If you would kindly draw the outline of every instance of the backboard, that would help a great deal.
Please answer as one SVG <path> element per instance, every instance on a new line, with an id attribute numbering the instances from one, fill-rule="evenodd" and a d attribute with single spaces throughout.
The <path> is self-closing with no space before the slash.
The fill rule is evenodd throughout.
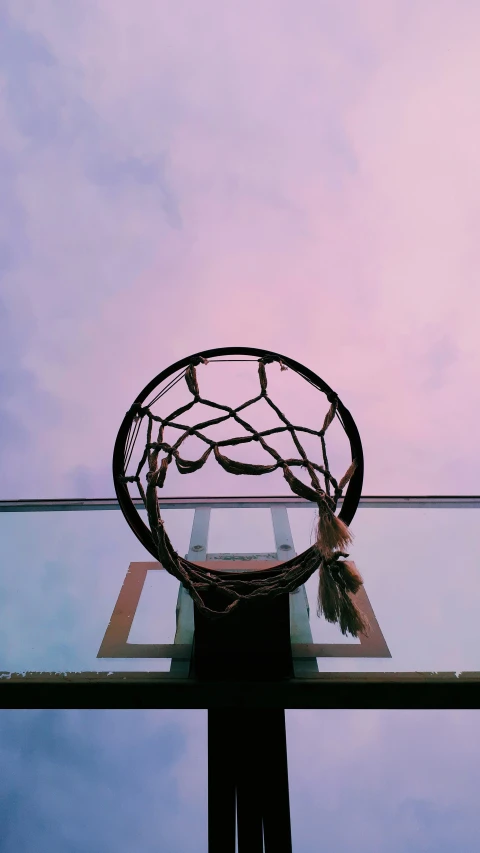
<path id="1" fill-rule="evenodd" d="M 391 707 L 405 705 L 437 707 L 478 707 L 480 676 L 480 625 L 478 620 L 480 544 L 474 533 L 480 520 L 480 497 L 363 497 L 351 528 L 356 538 L 350 552 L 365 581 L 360 603 L 372 626 L 369 636 L 351 639 L 316 615 L 317 574 L 290 596 L 290 633 L 294 665 L 293 677 L 277 683 L 199 683 L 190 673 L 194 633 L 192 600 L 182 587 L 146 552 L 124 522 L 116 500 L 5 501 L 0 503 L 0 678 L 2 707 L 209 707 L 235 705 L 290 707 Z M 310 545 L 316 508 L 305 500 L 293 497 L 164 498 L 160 506 L 175 547 L 192 561 L 208 563 L 212 571 L 264 568 L 290 558 Z"/>

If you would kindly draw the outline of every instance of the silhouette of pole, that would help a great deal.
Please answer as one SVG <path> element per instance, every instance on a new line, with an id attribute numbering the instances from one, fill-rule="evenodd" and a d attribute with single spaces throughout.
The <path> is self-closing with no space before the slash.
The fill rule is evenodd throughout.
<path id="1" fill-rule="evenodd" d="M 208 711 L 209 839 L 209 853 L 235 853 L 235 836 L 238 838 L 238 853 L 288 853 L 292 852 L 284 709 L 214 709 Z"/>
<path id="2" fill-rule="evenodd" d="M 285 719 L 285 711 L 279 708 L 227 707 L 213 707 L 208 710 L 208 781 L 209 853 L 235 853 L 238 839 L 238 853 L 288 853 L 292 852 Z M 270 598 L 258 598 L 244 603 L 227 617 L 211 620 L 195 608 L 195 632 L 192 675 L 199 679 L 211 682 L 213 693 L 215 682 L 234 681 L 240 690 L 242 681 L 276 682 L 293 676 L 290 636 L 289 594 Z M 213 589 L 208 605 L 215 609 L 217 592 Z"/>

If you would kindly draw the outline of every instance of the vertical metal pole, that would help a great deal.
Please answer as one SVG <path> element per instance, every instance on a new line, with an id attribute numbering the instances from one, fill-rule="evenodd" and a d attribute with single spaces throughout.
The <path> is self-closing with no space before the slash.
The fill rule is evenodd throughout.
<path id="1" fill-rule="evenodd" d="M 208 793 L 209 853 L 234 853 L 238 835 L 238 853 L 292 853 L 285 720 L 284 709 L 208 709 Z M 194 664 L 196 677 L 211 679 L 286 678 L 292 670 L 290 642 L 290 597 L 286 596 L 272 602 L 252 603 L 227 621 L 207 622 L 195 608 L 195 641 Z M 295 553 L 285 508 L 274 508 L 272 515 L 278 558 L 283 561 Z M 196 510 L 189 554 L 189 559 L 205 559 L 208 533 L 208 514 Z"/>
<path id="2" fill-rule="evenodd" d="M 238 853 L 263 853 L 263 792 L 261 782 L 263 758 L 261 746 L 261 732 L 258 725 L 257 715 L 255 709 L 243 709 L 231 712 L 232 726 L 231 732 L 236 741 L 238 750 L 237 777 L 237 823 Z"/>
<path id="3" fill-rule="evenodd" d="M 174 642 L 180 644 L 192 644 L 194 636 L 194 610 L 193 601 L 189 593 L 184 586 L 180 583 L 177 600 L 176 615 L 176 632 Z M 188 553 L 185 558 L 193 562 L 197 560 L 205 560 L 207 551 L 211 508 L 207 507 L 195 509 Z M 175 675 L 187 678 L 190 670 L 190 661 L 172 660 L 170 668 L 170 672 Z"/>
<path id="4" fill-rule="evenodd" d="M 211 509 L 208 506 L 195 509 L 189 548 L 189 551 L 187 555 L 187 559 L 193 561 L 202 561 L 206 560 Z"/>
<path id="5" fill-rule="evenodd" d="M 223 709 L 208 709 L 208 853 L 235 853 L 236 842 L 235 835 L 235 779 L 236 763 L 235 732 L 231 729 L 228 712 Z"/>
<path id="6" fill-rule="evenodd" d="M 280 709 L 215 709 L 208 711 L 209 835 L 209 853 L 235 853 L 235 834 L 238 838 L 238 853 L 292 853 L 286 740 L 284 711 Z"/>
<path id="7" fill-rule="evenodd" d="M 302 585 L 289 595 L 290 607 L 290 631 L 291 641 L 295 643 L 313 643 L 309 617 L 309 605 L 305 585 Z M 271 515 L 278 560 L 284 561 L 295 557 L 295 551 L 287 507 L 271 507 Z M 312 672 L 318 672 L 318 666 L 316 658 L 294 661 L 294 667 L 295 675 Z"/>
<path id="8" fill-rule="evenodd" d="M 271 507 L 271 515 L 278 561 L 285 561 L 290 559 L 295 556 L 295 550 L 287 511 L 286 507 Z"/>
<path id="9" fill-rule="evenodd" d="M 259 712 L 259 717 L 263 717 L 262 729 L 264 734 L 264 752 L 263 759 L 266 772 L 264 776 L 264 789 L 263 812 L 265 853 L 292 853 L 292 848 L 287 755 L 285 720 L 285 713 L 283 709 L 273 709 Z"/>

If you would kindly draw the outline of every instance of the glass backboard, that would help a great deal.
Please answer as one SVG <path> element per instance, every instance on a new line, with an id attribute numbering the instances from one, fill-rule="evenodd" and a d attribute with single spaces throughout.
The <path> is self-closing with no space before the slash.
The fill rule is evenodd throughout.
<path id="1" fill-rule="evenodd" d="M 107 680 L 116 674 L 150 673 L 158 685 L 188 678 L 193 632 L 192 600 L 144 549 L 127 526 L 115 500 L 64 501 L 5 501 L 0 504 L 0 681 L 6 686 L 21 679 L 47 682 L 57 673 Z M 378 680 L 418 673 L 476 680 L 480 667 L 479 577 L 480 544 L 475 532 L 480 521 L 480 499 L 471 497 L 421 498 L 363 497 L 352 525 L 354 541 L 350 554 L 364 578 L 364 600 L 373 630 L 368 638 L 345 637 L 316 613 L 317 575 L 290 597 L 291 637 L 295 663 L 295 678 L 300 682 L 351 674 L 370 674 Z M 300 498 L 175 498 L 162 500 L 162 514 L 175 548 L 195 562 L 208 561 L 220 567 L 274 565 L 311 546 L 316 508 Z"/>

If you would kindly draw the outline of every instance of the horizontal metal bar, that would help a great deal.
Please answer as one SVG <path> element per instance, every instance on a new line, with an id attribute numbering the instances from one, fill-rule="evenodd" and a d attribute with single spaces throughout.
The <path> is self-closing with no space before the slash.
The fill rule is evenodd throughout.
<path id="1" fill-rule="evenodd" d="M 194 509 L 203 507 L 218 508 L 269 508 L 279 506 L 290 508 L 315 508 L 316 504 L 295 496 L 252 496 L 248 497 L 160 497 L 160 508 L 165 509 Z M 459 495 L 405 496 L 363 496 L 360 501 L 359 508 L 480 508 L 480 495 Z M 68 511 L 119 510 L 119 504 L 115 498 L 97 499 L 68 499 L 0 500 L 0 512 Z M 141 499 L 133 499 L 134 506 L 139 510 L 144 508 Z M 342 505 L 341 498 L 338 506 Z"/>
<path id="2" fill-rule="evenodd" d="M 256 552 L 254 553 L 206 553 L 206 561 L 225 561 L 227 560 L 235 562 L 247 562 L 255 560 L 264 561 L 278 561 L 277 552 L 272 552 L 264 553 Z"/>
<path id="3" fill-rule="evenodd" d="M 323 672 L 301 676 L 280 682 L 291 685 L 295 683 L 312 684 L 316 682 L 355 683 L 371 683 L 440 682 L 457 683 L 466 681 L 480 683 L 480 671 L 445 671 L 433 672 L 425 671 L 399 672 L 391 671 L 381 672 Z M 128 680 L 138 683 L 151 683 L 157 681 L 168 681 L 172 677 L 170 673 L 142 671 L 115 671 L 73 671 L 69 672 L 43 671 L 28 671 L 16 672 L 0 671 L 0 685 L 17 682 L 68 683 L 104 681 L 110 683 Z M 195 678 L 182 679 L 189 684 L 201 684 Z M 191 646 L 175 646 L 182 651 Z"/>
<path id="4" fill-rule="evenodd" d="M 155 658 L 162 658 L 180 660 L 190 660 L 192 653 L 192 644 L 151 644 L 129 643 L 122 642 L 109 647 L 109 653 L 103 654 L 98 653 L 97 658 L 102 659 Z"/>
<path id="5" fill-rule="evenodd" d="M 313 659 L 334 657 L 339 658 L 390 658 L 391 655 L 383 639 L 383 635 L 380 634 L 380 639 L 377 638 L 375 642 L 371 644 L 366 642 L 360 643 L 301 643 L 303 644 L 292 643 L 292 657 L 296 660 L 309 660 Z"/>
<path id="6" fill-rule="evenodd" d="M 201 682 L 193 679 L 175 678 L 169 673 L 127 672 L 36 673 L 19 674 L 0 673 L 0 708 L 7 708 L 183 708 L 240 707 L 316 708 L 376 708 L 380 709 L 405 708 L 447 709 L 452 708 L 480 708 L 480 672 L 402 673 L 320 673 L 277 682 Z"/>

